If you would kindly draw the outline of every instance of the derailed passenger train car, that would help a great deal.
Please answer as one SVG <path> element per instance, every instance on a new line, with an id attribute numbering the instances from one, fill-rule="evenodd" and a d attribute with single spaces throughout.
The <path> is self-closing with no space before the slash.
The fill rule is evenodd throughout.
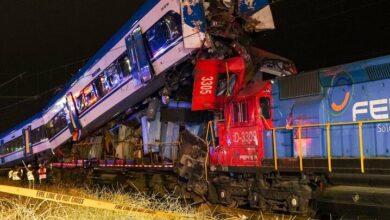
<path id="1" fill-rule="evenodd" d="M 267 1 L 238 2 L 212 1 L 190 1 L 168 0 L 161 1 L 149 0 L 142 7 L 88 62 L 51 101 L 37 116 L 4 133 L 0 139 L 3 146 L 0 164 L 19 163 L 21 159 L 26 159 L 23 153 L 18 152 L 22 149 L 27 149 L 28 154 L 34 154 L 35 160 L 72 139 L 76 141 L 82 139 L 102 126 L 109 121 L 125 112 L 131 112 L 131 107 L 137 105 L 156 93 L 163 87 L 167 87 L 162 97 L 166 97 L 175 90 L 168 86 L 189 77 L 192 71 L 191 67 L 193 59 L 199 57 L 198 50 L 204 47 L 211 47 L 212 42 L 211 38 L 206 38 L 206 26 L 216 35 L 224 37 L 225 27 L 221 28 L 224 21 L 228 27 L 233 28 L 241 33 L 235 22 L 227 22 L 219 16 L 235 16 L 243 10 L 237 11 L 237 4 L 249 4 L 241 17 L 251 16 L 259 12 L 267 16 L 267 20 L 263 21 L 261 16 L 251 20 L 252 23 L 267 25 L 250 29 L 256 31 L 273 28 L 272 16 Z M 229 47 L 213 48 L 214 57 L 229 52 Z M 28 132 L 22 136 L 21 129 L 31 130 L 31 138 Z M 29 139 L 34 139 L 33 143 L 29 144 Z"/>
<path id="2" fill-rule="evenodd" d="M 179 1 L 151 1 L 146 3 L 119 31 L 70 81 L 61 92 L 48 105 L 40 114 L 9 132 L 5 132 L 2 136 L 2 149 L 1 164 L 6 164 L 12 161 L 18 162 L 22 159 L 26 159 L 21 149 L 28 149 L 28 154 L 33 154 L 54 149 L 72 138 L 76 140 L 81 139 L 132 106 L 142 101 L 165 85 L 165 75 L 169 69 L 180 65 L 194 54 L 195 48 L 184 48 L 181 18 L 181 5 Z M 45 143 L 37 147 L 34 142 L 31 146 L 22 143 L 25 139 L 22 133 L 22 129 L 30 129 L 34 138 L 39 142 Z M 204 40 L 200 36 L 197 41 Z"/>
<path id="3" fill-rule="evenodd" d="M 26 160 L 33 160 L 35 153 L 39 153 L 48 149 L 49 143 L 46 138 L 46 131 L 42 117 L 41 113 L 34 116 L 24 123 L 20 125 L 5 133 L 1 140 L 1 163 L 13 165 L 16 161 L 22 158 Z"/>
<path id="4" fill-rule="evenodd" d="M 96 163 L 101 167 L 125 166 L 130 167 L 156 167 L 153 161 L 169 163 L 160 167 L 172 168 L 177 158 L 181 158 L 178 151 L 181 138 L 178 133 L 184 131 L 195 136 L 201 136 L 204 126 L 197 124 L 208 118 L 207 114 L 195 114 L 190 112 L 188 103 L 192 94 L 181 95 L 179 91 L 191 91 L 193 64 L 200 57 L 227 57 L 237 53 L 245 55 L 245 51 L 237 44 L 229 45 L 245 31 L 237 25 L 245 23 L 241 19 L 259 12 L 267 16 L 267 21 L 263 21 L 261 16 L 250 20 L 250 24 L 260 24 L 264 26 L 250 28 L 256 31 L 273 28 L 272 16 L 267 1 L 253 1 L 248 3 L 246 11 L 238 10 L 238 4 L 247 4 L 247 2 L 208 1 L 150 0 L 106 43 L 51 101 L 40 113 L 0 136 L 1 146 L 0 165 L 10 167 L 23 161 L 36 163 L 49 160 L 56 162 L 59 167 L 82 167 Z M 153 118 L 145 116 L 145 108 L 152 109 L 155 98 L 162 99 L 162 107 L 155 107 Z M 198 149 L 187 143 L 188 148 L 182 152 L 198 154 Z M 201 141 L 188 135 L 188 139 L 195 143 Z M 234 35 L 226 34 L 229 29 L 234 31 Z M 250 57 L 246 56 L 246 62 L 250 62 Z M 226 15 L 230 17 L 229 21 L 225 20 Z M 170 98 L 176 100 L 169 104 Z M 172 103 L 178 103 L 175 108 Z"/>

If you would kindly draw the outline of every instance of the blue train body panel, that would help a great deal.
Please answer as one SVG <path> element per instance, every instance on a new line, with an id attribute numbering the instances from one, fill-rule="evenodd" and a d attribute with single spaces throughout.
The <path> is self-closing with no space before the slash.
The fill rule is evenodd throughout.
<path id="1" fill-rule="evenodd" d="M 390 56 L 378 58 L 319 70 L 311 74 L 319 74 L 321 89 L 317 95 L 284 99 L 280 99 L 280 81 L 276 81 L 273 86 L 273 105 L 274 127 L 284 127 L 295 126 L 291 129 L 279 130 L 276 135 L 278 157 L 298 157 L 298 127 L 310 124 L 345 123 L 353 122 L 353 124 L 343 125 L 334 125 L 330 126 L 331 157 L 340 157 L 355 158 L 360 157 L 358 121 L 386 120 L 390 118 Z M 364 157 L 390 157 L 390 122 L 379 122 L 371 123 L 363 122 L 362 127 L 362 132 L 364 152 Z M 310 128 L 303 128 L 301 133 L 302 155 L 307 158 L 322 158 L 327 157 L 327 145 L 326 126 Z M 267 159 L 273 157 L 272 142 L 272 135 L 269 131 L 266 136 L 265 144 L 266 148 L 265 153 Z"/>

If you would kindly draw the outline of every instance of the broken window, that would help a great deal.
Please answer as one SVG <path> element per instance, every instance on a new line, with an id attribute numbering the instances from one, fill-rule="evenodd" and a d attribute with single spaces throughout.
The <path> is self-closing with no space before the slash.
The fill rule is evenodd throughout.
<path id="1" fill-rule="evenodd" d="M 233 91 L 233 89 L 237 79 L 237 75 L 235 74 L 231 74 L 222 73 L 218 74 L 218 79 L 217 83 L 216 96 L 231 95 Z"/>

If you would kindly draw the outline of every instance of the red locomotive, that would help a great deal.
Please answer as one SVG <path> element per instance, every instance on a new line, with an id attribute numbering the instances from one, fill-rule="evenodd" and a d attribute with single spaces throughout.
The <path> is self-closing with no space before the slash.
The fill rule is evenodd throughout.
<path id="1" fill-rule="evenodd" d="M 234 70 L 229 67 L 238 62 L 239 58 L 230 59 L 222 61 L 206 60 L 199 62 L 196 67 L 192 110 L 207 109 L 215 113 L 215 120 L 208 125 L 210 133 L 206 136 L 210 147 L 210 172 L 208 177 L 215 187 L 208 187 L 209 196 L 215 193 L 218 201 L 231 206 L 249 204 L 253 207 L 307 214 L 315 210 L 320 214 L 333 214 L 351 212 L 355 215 L 389 216 L 389 207 L 387 192 L 389 183 L 388 178 L 390 167 L 388 146 L 389 134 L 384 128 L 390 123 L 388 111 L 388 96 L 385 91 L 375 92 L 379 85 L 385 87 L 390 82 L 388 68 L 390 60 L 388 56 L 362 61 L 264 81 L 255 75 L 246 81 L 242 80 L 245 64 Z M 293 66 L 285 62 L 282 70 L 291 73 L 295 73 Z M 208 83 L 205 79 L 223 79 L 222 83 Z M 267 69 L 260 67 L 260 74 L 265 77 Z M 211 92 L 201 92 L 205 85 L 210 87 Z M 264 67 L 268 61 L 263 60 Z"/>

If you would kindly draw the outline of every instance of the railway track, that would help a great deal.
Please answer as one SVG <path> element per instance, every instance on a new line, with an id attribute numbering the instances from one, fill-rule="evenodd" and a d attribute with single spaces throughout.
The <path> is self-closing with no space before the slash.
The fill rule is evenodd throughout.
<path id="1" fill-rule="evenodd" d="M 226 219 L 249 220 L 310 220 L 308 219 L 313 220 L 315 219 L 308 217 L 301 217 L 292 215 L 284 214 L 279 214 L 267 212 L 262 212 L 258 210 L 252 210 L 236 208 L 230 208 L 218 205 L 205 204 L 203 205 L 202 205 L 198 208 L 200 212 L 204 212 L 206 211 L 211 212 L 216 219 Z"/>

